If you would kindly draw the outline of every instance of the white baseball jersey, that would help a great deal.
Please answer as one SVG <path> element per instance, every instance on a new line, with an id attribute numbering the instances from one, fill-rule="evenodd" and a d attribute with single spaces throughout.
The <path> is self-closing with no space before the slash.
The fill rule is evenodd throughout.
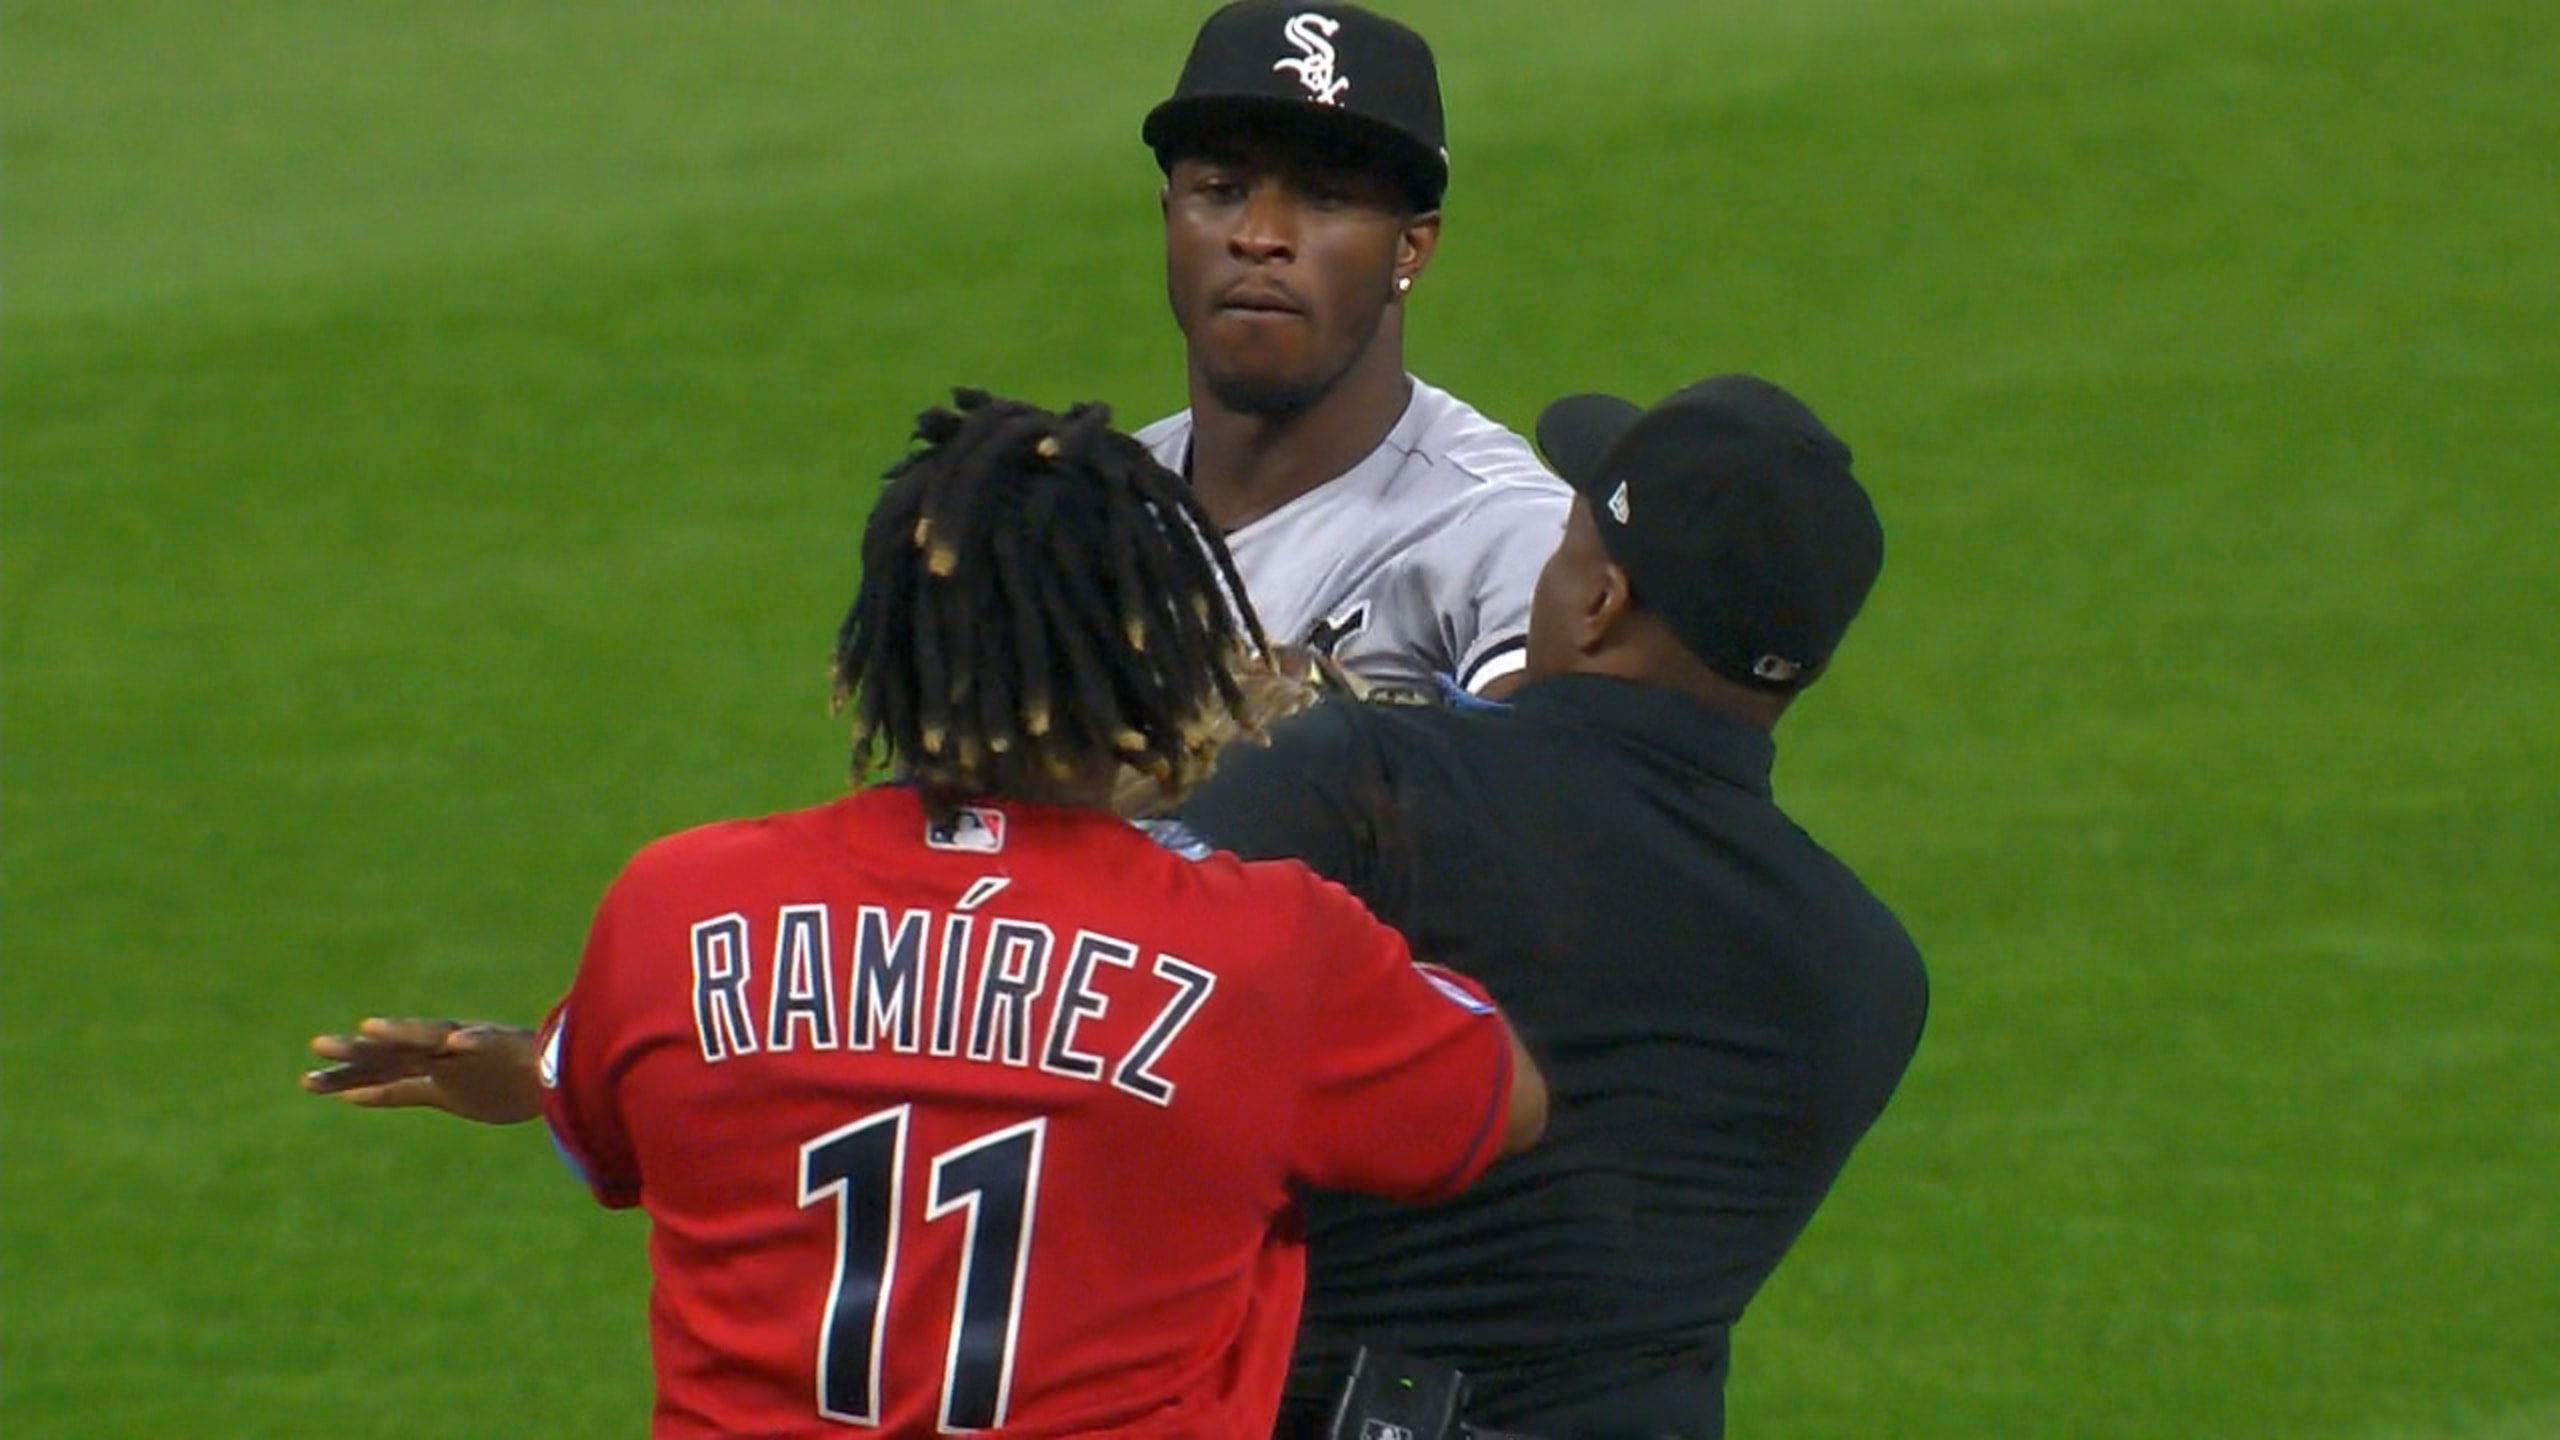
<path id="1" fill-rule="evenodd" d="M 1252 604 L 1274 642 L 1307 644 L 1331 653 L 1345 668 L 1380 686 L 1431 695 L 1438 674 L 1473 692 L 1523 667 L 1532 588 L 1558 541 L 1571 503 L 1571 490 L 1541 463 L 1526 440 L 1452 395 L 1415 379 L 1408 409 L 1377 448 L 1345 473 L 1226 535 Z M 1137 436 L 1164 466 L 1187 475 L 1193 424 L 1188 410 L 1142 428 Z"/>

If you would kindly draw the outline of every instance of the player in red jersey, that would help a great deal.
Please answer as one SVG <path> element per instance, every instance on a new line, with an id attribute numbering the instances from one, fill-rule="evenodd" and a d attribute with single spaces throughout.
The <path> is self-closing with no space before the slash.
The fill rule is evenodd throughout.
<path id="1" fill-rule="evenodd" d="M 1059 415 L 965 391 L 956 410 L 930 411 L 866 528 L 861 591 L 837 639 L 838 696 L 854 705 L 857 769 L 884 758 L 903 776 L 812 810 L 697 828 L 644 848 L 604 896 L 573 986 L 541 1031 L 390 1021 L 314 1042 L 336 1064 L 305 1083 L 368 1105 L 426 1104 L 495 1123 L 544 1116 L 601 1201 L 650 1214 L 657 1437 L 815 1436 L 858 1426 L 906 1436 L 999 1429 L 1010 1435 L 1267 1436 L 1287 1365 L 1304 1271 L 1295 1195 L 1307 1185 L 1427 1200 L 1453 1194 L 1543 1126 L 1544 1082 L 1473 982 L 1416 965 L 1398 935 L 1296 862 L 1248 862 L 1131 827 L 1106 808 L 1113 775 L 1132 764 L 1178 790 L 1207 769 L 1218 715 L 1247 708 L 1234 671 L 1263 644 L 1223 547 L 1182 484 L 1090 405 Z"/>

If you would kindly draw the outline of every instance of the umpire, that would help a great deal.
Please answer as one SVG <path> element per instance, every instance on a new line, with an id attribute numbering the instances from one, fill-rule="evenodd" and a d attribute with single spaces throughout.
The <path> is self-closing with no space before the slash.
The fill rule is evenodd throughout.
<path id="1" fill-rule="evenodd" d="M 1538 421 L 1538 444 L 1579 495 L 1533 595 L 1526 684 L 1509 703 L 1445 710 L 1329 704 L 1276 728 L 1269 748 L 1239 747 L 1182 813 L 1200 837 L 1248 856 L 1297 856 L 1354 891 L 1426 954 L 1483 980 L 1542 1059 L 1554 1096 L 1547 1142 L 1454 1203 L 1415 1211 L 1329 1194 L 1311 1204 L 1312 1274 L 1282 1435 L 1320 1433 L 1352 1357 L 1362 1345 L 1463 1369 L 1471 1386 L 1470 1422 L 1553 1437 L 1719 1437 L 1731 1328 L 1801 1231 L 1904 1074 L 1922 1029 L 1928 987 L 1918 950 L 1888 908 L 1773 803 L 1773 729 L 1795 695 L 1820 675 L 1880 570 L 1882 530 L 1842 443 L 1794 396 L 1755 377 L 1724 376 L 1685 388 L 1649 411 L 1599 394 L 1559 400 Z"/>

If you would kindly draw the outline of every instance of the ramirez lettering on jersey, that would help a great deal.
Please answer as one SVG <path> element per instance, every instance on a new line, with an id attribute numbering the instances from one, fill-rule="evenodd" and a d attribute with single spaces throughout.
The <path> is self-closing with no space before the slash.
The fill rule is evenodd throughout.
<path id="1" fill-rule="evenodd" d="M 701 1055 L 708 1064 L 801 1050 L 912 1053 L 1042 1072 L 1111 1086 L 1160 1106 L 1172 1103 L 1176 1087 L 1157 1070 L 1214 989 L 1217 977 L 1204 968 L 1108 934 L 1080 929 L 1064 941 L 1044 922 L 994 913 L 860 905 L 852 916 L 849 944 L 835 909 L 815 903 L 786 905 L 759 921 L 736 911 L 701 920 L 691 927 L 694 1020 Z M 1133 1010 L 1151 1017 L 1131 1039 L 1129 1025 L 1096 1023 Z"/>

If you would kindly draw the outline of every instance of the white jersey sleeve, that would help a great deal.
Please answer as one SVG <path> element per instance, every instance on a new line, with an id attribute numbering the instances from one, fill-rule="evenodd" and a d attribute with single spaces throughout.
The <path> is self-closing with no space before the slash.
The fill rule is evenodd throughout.
<path id="1" fill-rule="evenodd" d="M 1418 549 L 1405 571 L 1416 605 L 1425 611 L 1390 629 L 1409 631 L 1434 622 L 1441 628 L 1445 651 L 1455 662 L 1446 673 L 1470 693 L 1519 672 L 1525 663 L 1531 597 L 1538 574 L 1559 540 L 1569 504 L 1539 488 L 1487 487 L 1472 511 Z"/>

